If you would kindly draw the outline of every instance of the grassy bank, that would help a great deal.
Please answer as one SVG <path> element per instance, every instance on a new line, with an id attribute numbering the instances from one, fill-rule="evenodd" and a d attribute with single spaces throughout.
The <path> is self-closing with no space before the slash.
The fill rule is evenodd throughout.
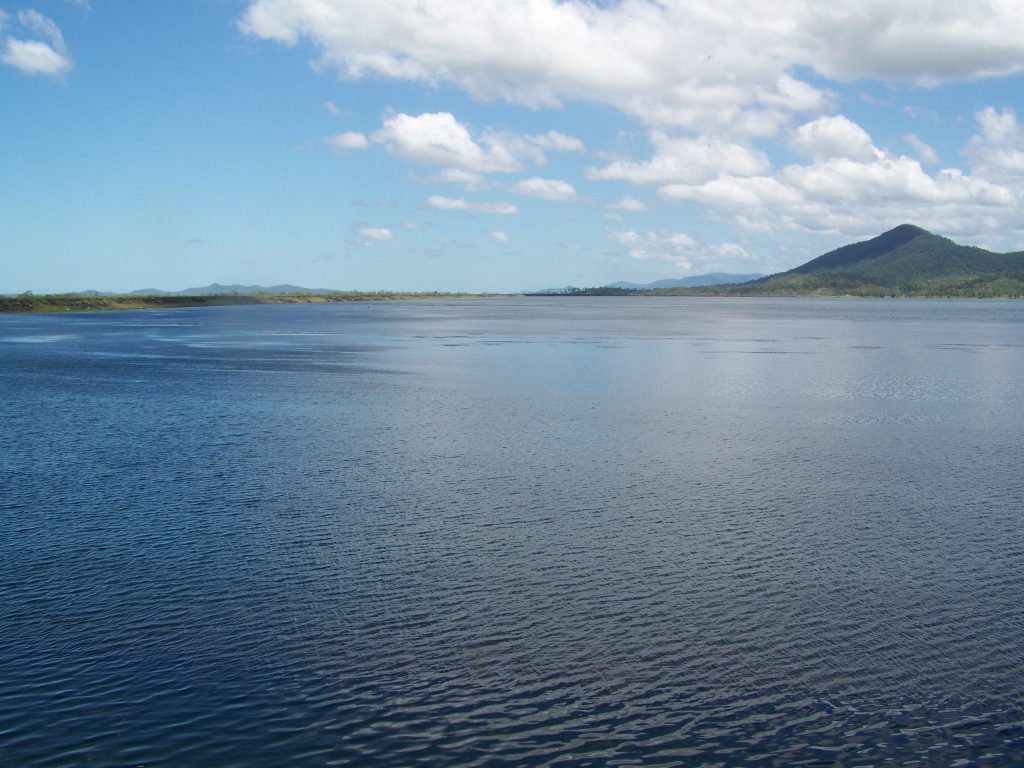
<path id="1" fill-rule="evenodd" d="M 71 294 L 0 296 L 0 313 L 7 313 L 130 310 L 164 308 L 268 304 L 325 303 L 353 301 L 407 300 L 449 298 L 479 298 L 493 294 L 385 292 L 363 293 L 359 292 L 340 292 L 325 294 L 228 294 L 193 296 L 139 296 L 121 295 L 103 296 Z"/>

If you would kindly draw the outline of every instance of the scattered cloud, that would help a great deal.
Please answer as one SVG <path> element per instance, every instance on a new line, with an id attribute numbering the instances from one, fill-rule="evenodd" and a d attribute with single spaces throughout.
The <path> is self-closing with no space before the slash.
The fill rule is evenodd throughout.
<path id="1" fill-rule="evenodd" d="M 496 242 L 506 244 L 510 242 L 510 238 L 508 234 L 504 231 L 495 229 L 489 231 L 489 237 Z"/>
<path id="2" fill-rule="evenodd" d="M 432 207 L 439 210 L 497 214 L 502 215 L 512 215 L 518 213 L 518 209 L 515 205 L 505 202 L 490 203 L 486 202 L 470 202 L 461 198 L 452 198 L 436 195 L 428 197 L 427 204 Z"/>
<path id="3" fill-rule="evenodd" d="M 933 165 L 939 163 L 939 157 L 937 153 L 934 149 L 915 134 L 906 134 L 903 138 L 914 150 L 921 162 Z"/>
<path id="4" fill-rule="evenodd" d="M 17 13 L 17 19 L 23 34 L 33 35 L 33 39 L 23 39 L 8 35 L 3 41 L 0 51 L 0 62 L 13 67 L 28 75 L 39 75 L 60 78 L 72 69 L 72 63 L 60 29 L 52 20 L 33 10 L 22 10 Z M 4 28 L 5 17 L 0 17 L 0 29 Z"/>
<path id="5" fill-rule="evenodd" d="M 723 243 L 711 247 L 710 251 L 713 256 L 722 260 L 743 261 L 757 261 L 758 257 L 752 254 L 739 244 L 733 243 Z"/>
<path id="6" fill-rule="evenodd" d="M 345 132 L 341 134 L 325 137 L 324 142 L 328 144 L 334 151 L 343 154 L 349 151 L 365 149 L 369 147 L 369 140 L 365 134 L 357 132 Z"/>
<path id="7" fill-rule="evenodd" d="M 552 130 L 545 134 L 528 136 L 527 140 L 537 146 L 549 150 L 563 152 L 581 152 L 585 150 L 583 142 L 577 138 L 570 136 Z"/>
<path id="8" fill-rule="evenodd" d="M 511 172 L 520 170 L 522 163 L 497 136 L 484 135 L 479 143 L 474 140 L 469 130 L 450 113 L 426 113 L 416 116 L 400 113 L 386 117 L 382 126 L 373 136 L 374 141 L 385 145 L 388 152 L 402 159 L 426 165 L 440 166 L 472 173 Z"/>
<path id="9" fill-rule="evenodd" d="M 562 180 L 534 177 L 519 182 L 510 186 L 509 190 L 523 195 L 546 200 L 557 201 L 571 201 L 576 199 L 576 192 L 572 185 Z"/>
<path id="10" fill-rule="evenodd" d="M 372 141 L 384 145 L 389 153 L 399 158 L 420 164 L 443 168 L 438 175 L 423 180 L 462 183 L 469 188 L 480 188 L 483 174 L 517 172 L 527 163 L 545 165 L 548 151 L 567 152 L 583 152 L 583 144 L 579 139 L 554 131 L 537 135 L 522 135 L 507 131 L 486 130 L 475 135 L 468 126 L 462 123 L 450 112 L 411 115 L 403 113 L 388 115 L 383 121 L 381 128 L 371 135 Z"/>
<path id="11" fill-rule="evenodd" d="M 759 232 L 795 231 L 847 237 L 875 234 L 881 228 L 908 220 L 954 235 L 1024 232 L 1024 143 L 1014 111 L 989 107 L 975 114 L 976 134 L 963 149 L 963 168 L 942 168 L 937 151 L 914 132 L 881 149 L 864 128 L 838 110 L 837 86 L 902 118 L 931 123 L 939 119 L 933 111 L 900 106 L 900 89 L 867 91 L 871 80 L 926 87 L 1024 73 L 1024 14 L 1009 0 L 970 4 L 921 0 L 838 0 L 825 9 L 809 0 L 766 4 L 748 0 L 533 0 L 529 2 L 434 0 L 248 0 L 238 26 L 249 36 L 286 45 L 312 45 L 316 66 L 348 80 L 379 78 L 458 88 L 481 102 L 503 101 L 536 108 L 580 101 L 609 106 L 641 122 L 651 148 L 639 155 L 632 139 L 584 170 L 585 179 L 651 186 L 663 200 L 707 205 L 713 218 Z M 586 152 L 581 139 L 555 131 L 529 134 L 468 126 L 448 112 L 385 115 L 379 130 L 366 137 L 398 158 L 438 170 L 418 182 L 460 184 L 469 192 L 486 188 L 488 174 L 518 173 L 530 165 L 543 166 L 552 152 Z M 574 199 L 578 193 L 571 183 L 537 176 L 503 188 L 548 199 Z M 482 211 L 504 206 L 436 196 L 428 204 L 444 210 Z M 639 199 L 624 197 L 601 213 L 607 220 L 644 207 Z M 660 241 L 639 234 L 635 252 L 680 254 Z M 771 142 L 794 151 L 800 159 L 787 165 L 772 164 Z"/>
<path id="12" fill-rule="evenodd" d="M 634 212 L 641 212 L 646 210 L 646 204 L 640 200 L 629 196 L 625 196 L 616 202 L 607 204 L 606 207 L 610 209 Z"/>
<path id="13" fill-rule="evenodd" d="M 325 100 L 322 105 L 326 111 L 335 116 L 340 116 L 344 114 L 343 110 L 342 110 L 330 100 Z"/>
<path id="14" fill-rule="evenodd" d="M 585 177 L 595 180 L 620 180 L 638 184 L 698 183 L 709 180 L 723 173 L 740 176 L 753 176 L 765 172 L 769 167 L 768 158 L 762 153 L 748 146 L 711 137 L 673 137 L 656 130 L 650 137 L 655 150 L 651 160 L 639 162 L 615 161 L 602 168 L 589 167 L 585 171 Z"/>
<path id="15" fill-rule="evenodd" d="M 611 240 L 626 248 L 630 258 L 637 260 L 653 260 L 670 262 L 680 270 L 687 271 L 692 270 L 692 261 L 699 253 L 698 244 L 689 234 L 677 232 L 654 233 L 656 232 L 639 233 L 633 230 L 610 231 L 608 235 Z"/>
<path id="16" fill-rule="evenodd" d="M 364 240 L 377 241 L 385 241 L 393 239 L 393 234 L 391 230 L 385 227 L 363 227 L 358 230 L 358 236 Z"/>
<path id="17" fill-rule="evenodd" d="M 487 183 L 483 174 L 463 170 L 456 168 L 446 168 L 435 174 L 424 176 L 414 175 L 410 176 L 416 181 L 424 183 L 461 184 L 466 191 L 478 191 L 487 188 Z"/>

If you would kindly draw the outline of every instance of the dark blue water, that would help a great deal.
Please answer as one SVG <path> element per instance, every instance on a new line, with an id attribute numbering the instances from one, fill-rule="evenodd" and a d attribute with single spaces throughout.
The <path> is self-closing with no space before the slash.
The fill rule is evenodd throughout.
<path id="1" fill-rule="evenodd" d="M 248 307 L 0 318 L 0 766 L 639 765 L 1020 765 L 1024 734 L 1024 304 L 1009 302 L 584 298 Z"/>

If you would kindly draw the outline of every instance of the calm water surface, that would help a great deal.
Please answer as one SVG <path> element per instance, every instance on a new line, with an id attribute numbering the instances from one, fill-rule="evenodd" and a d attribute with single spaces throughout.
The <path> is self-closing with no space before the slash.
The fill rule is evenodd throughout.
<path id="1" fill-rule="evenodd" d="M 1024 738 L 1024 302 L 595 298 L 340 304 L 0 317 L 0 766 L 641 765 L 1021 765 Z"/>

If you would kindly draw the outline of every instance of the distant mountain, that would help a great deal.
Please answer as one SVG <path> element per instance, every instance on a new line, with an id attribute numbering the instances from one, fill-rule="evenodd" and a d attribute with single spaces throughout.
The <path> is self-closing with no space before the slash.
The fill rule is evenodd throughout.
<path id="1" fill-rule="evenodd" d="M 173 295 L 169 292 L 152 288 L 147 288 L 133 291 L 126 295 L 135 296 L 158 296 Z"/>
<path id="2" fill-rule="evenodd" d="M 529 295 L 531 294 L 548 295 L 555 295 L 572 294 L 578 292 L 580 289 L 574 286 L 565 286 L 560 288 L 552 288 L 536 290 L 525 290 L 520 293 Z"/>
<path id="3" fill-rule="evenodd" d="M 704 292 L 737 295 L 801 295 L 805 294 L 883 296 L 1024 297 L 1024 252 L 1000 254 L 972 246 L 964 246 L 910 224 L 904 224 L 869 240 L 840 247 L 791 270 L 739 285 L 708 289 Z M 686 289 L 667 289 L 669 293 Z"/>
<path id="4" fill-rule="evenodd" d="M 301 293 L 322 294 L 339 293 L 332 289 L 310 289 L 288 284 L 284 284 L 266 287 L 254 285 L 242 285 L 238 284 L 226 285 L 214 283 L 207 286 L 189 288 L 179 291 L 166 291 L 159 289 L 151 288 L 136 290 L 128 294 L 132 296 L 202 296 L 232 294 L 243 294 L 248 295 L 261 293 L 266 294 L 294 294 Z"/>
<path id="5" fill-rule="evenodd" d="M 765 275 L 759 273 L 755 274 L 710 273 L 675 279 L 664 279 L 645 284 L 639 284 L 627 282 L 615 282 L 604 287 L 619 288 L 633 290 L 653 290 L 678 287 L 696 287 L 712 285 L 742 283 L 758 279 Z"/>
<path id="6" fill-rule="evenodd" d="M 664 279 L 645 284 L 626 282 L 618 282 L 595 288 L 581 288 L 573 286 L 527 291 L 522 293 L 544 295 L 618 295 L 631 291 L 643 291 L 660 290 L 681 287 L 697 287 L 713 285 L 743 283 L 763 277 L 761 274 L 710 273 L 675 279 Z"/>
<path id="7" fill-rule="evenodd" d="M 219 294 L 251 294 L 262 293 L 275 294 L 315 293 L 325 294 L 338 292 L 332 289 L 310 289 L 288 284 L 283 284 L 266 287 L 254 285 L 223 285 L 216 282 L 207 286 L 184 289 L 184 290 L 172 293 L 174 295 L 197 296 Z"/>

